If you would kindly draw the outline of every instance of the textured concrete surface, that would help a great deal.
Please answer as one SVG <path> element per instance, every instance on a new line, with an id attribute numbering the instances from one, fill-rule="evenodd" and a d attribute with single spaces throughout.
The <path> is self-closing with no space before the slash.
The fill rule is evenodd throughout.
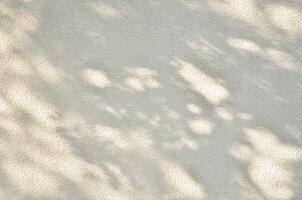
<path id="1" fill-rule="evenodd" d="M 298 200 L 302 197 L 302 0 L 140 0 L 0 0 L 0 199 L 7 200 L 156 200 Z"/>

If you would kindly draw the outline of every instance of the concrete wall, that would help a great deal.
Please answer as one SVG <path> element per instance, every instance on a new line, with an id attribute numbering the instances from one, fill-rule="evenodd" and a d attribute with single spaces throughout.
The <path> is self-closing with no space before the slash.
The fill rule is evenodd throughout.
<path id="1" fill-rule="evenodd" d="M 109 0 L 0 0 L 0 199 L 79 200 L 154 200 L 158 199 L 171 200 L 302 200 L 302 61 L 302 2 L 298 0 L 280 1 L 276 0 Z"/>

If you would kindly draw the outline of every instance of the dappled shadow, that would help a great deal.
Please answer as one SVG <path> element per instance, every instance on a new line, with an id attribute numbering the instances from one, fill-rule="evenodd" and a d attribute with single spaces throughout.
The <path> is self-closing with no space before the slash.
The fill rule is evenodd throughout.
<path id="1" fill-rule="evenodd" d="M 278 1 L 236 0 L 219 0 L 197 1 L 191 0 L 161 1 L 153 0 L 141 2 L 127 1 L 68 0 L 62 1 L 32 0 L 16 1 L 6 0 L 0 3 L 0 155 L 0 198 L 5 199 L 210 199 L 216 200 L 299 199 L 302 190 L 302 145 L 302 122 L 301 34 L 302 30 L 301 3 L 293 0 L 286 3 Z"/>

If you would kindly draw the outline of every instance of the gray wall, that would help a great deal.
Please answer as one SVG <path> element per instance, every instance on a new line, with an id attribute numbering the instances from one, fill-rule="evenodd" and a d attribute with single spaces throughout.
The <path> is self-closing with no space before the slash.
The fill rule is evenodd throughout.
<path id="1" fill-rule="evenodd" d="M 298 0 L 147 0 L 143 1 L 125 0 L 1 0 L 0 5 L 0 199 L 79 200 L 157 199 L 240 200 L 297 200 L 302 198 L 302 79 L 301 75 L 302 45 L 302 2 Z"/>

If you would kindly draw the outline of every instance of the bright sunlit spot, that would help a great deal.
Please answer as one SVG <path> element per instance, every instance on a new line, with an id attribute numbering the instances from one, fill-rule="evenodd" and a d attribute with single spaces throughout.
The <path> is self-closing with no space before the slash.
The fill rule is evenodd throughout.
<path id="1" fill-rule="evenodd" d="M 84 80 L 88 82 L 88 83 L 92 85 L 100 88 L 104 88 L 110 86 L 111 82 L 108 78 L 106 74 L 100 70 L 94 69 L 86 69 L 82 71 L 82 76 Z"/>
<path id="2" fill-rule="evenodd" d="M 112 6 L 111 5 L 99 2 L 97 3 L 91 3 L 90 5 L 100 16 L 105 17 L 122 17 L 123 15 L 123 13 Z"/>
<path id="3" fill-rule="evenodd" d="M 297 147 L 290 146 L 282 144 L 277 137 L 267 130 L 258 128 L 260 129 L 245 129 L 248 142 L 252 145 L 237 145 L 232 147 L 231 152 L 232 155 L 237 158 L 248 162 L 248 173 L 251 179 L 264 194 L 268 199 L 284 199 L 288 200 L 293 198 L 293 187 L 292 189 L 294 173 L 291 166 L 302 158 L 302 149 Z"/>
<path id="4" fill-rule="evenodd" d="M 276 4 L 272 4 L 267 6 L 265 10 L 269 19 L 275 27 L 280 29 L 290 34 L 301 34 L 302 30 L 302 25 L 301 20 L 302 22 L 302 17 L 301 10 L 300 10 L 293 8 L 288 7 L 284 5 Z"/>
<path id="5" fill-rule="evenodd" d="M 215 104 L 219 104 L 226 100 L 229 96 L 229 93 L 227 89 L 218 81 L 205 73 L 199 68 L 185 61 L 181 60 L 176 60 L 173 64 L 178 67 L 178 72 L 181 77 L 190 84 L 191 88 L 192 89 L 201 95 L 205 98 L 211 103 Z"/>
<path id="6" fill-rule="evenodd" d="M 207 135 L 211 134 L 212 131 L 214 126 L 213 123 L 205 119 L 199 118 L 195 118 L 197 119 L 193 119 L 188 122 L 189 128 L 195 133 L 199 135 Z"/>

